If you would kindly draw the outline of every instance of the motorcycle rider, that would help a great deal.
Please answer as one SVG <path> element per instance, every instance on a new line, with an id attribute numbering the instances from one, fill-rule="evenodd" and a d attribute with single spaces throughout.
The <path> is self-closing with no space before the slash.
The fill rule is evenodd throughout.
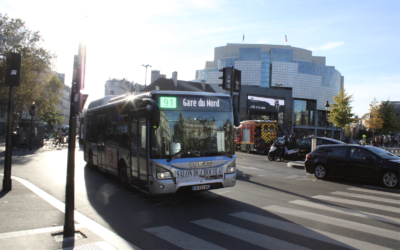
<path id="1" fill-rule="evenodd" d="M 288 145 L 289 147 L 288 137 L 285 135 L 283 136 L 284 142 L 281 147 L 281 150 L 279 155 L 280 159 L 280 161 L 284 160 L 284 154 L 286 153 L 287 149 Z"/>

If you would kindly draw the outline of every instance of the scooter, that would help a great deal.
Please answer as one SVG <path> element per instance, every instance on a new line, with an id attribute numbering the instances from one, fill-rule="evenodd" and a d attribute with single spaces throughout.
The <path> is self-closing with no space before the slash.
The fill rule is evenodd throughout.
<path id="1" fill-rule="evenodd" d="M 285 152 L 283 156 L 284 160 L 299 160 L 300 158 L 299 153 L 299 149 L 291 149 L 289 150 L 278 142 L 278 144 L 276 140 L 271 146 L 271 147 L 268 154 L 268 160 L 270 161 L 274 161 L 278 158 L 277 153 L 279 151 L 277 147 L 281 147 L 279 149 L 284 150 L 285 150 Z"/>

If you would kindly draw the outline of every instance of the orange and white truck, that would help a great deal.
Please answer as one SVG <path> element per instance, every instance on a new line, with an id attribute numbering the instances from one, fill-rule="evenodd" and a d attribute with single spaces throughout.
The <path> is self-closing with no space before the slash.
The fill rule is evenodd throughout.
<path id="1" fill-rule="evenodd" d="M 247 120 L 241 122 L 239 127 L 235 127 L 235 137 L 236 149 L 249 153 L 253 151 L 261 153 L 268 153 L 269 149 L 273 142 L 277 139 L 278 125 L 276 120 Z"/>

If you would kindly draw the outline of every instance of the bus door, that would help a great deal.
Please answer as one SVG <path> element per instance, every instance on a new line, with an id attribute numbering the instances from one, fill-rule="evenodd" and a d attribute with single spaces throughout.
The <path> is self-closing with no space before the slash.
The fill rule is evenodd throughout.
<path id="1" fill-rule="evenodd" d="M 148 159 L 147 132 L 147 123 L 148 119 L 144 116 L 132 116 L 131 121 L 131 148 L 130 146 L 131 154 L 131 168 L 132 180 L 133 184 L 138 186 L 143 189 L 148 190 L 148 172 L 147 163 Z"/>
<path id="2" fill-rule="evenodd" d="M 105 157 L 105 136 L 106 132 L 105 115 L 100 115 L 97 120 L 98 124 L 97 135 L 97 150 L 98 166 L 100 169 L 105 170 L 106 166 Z"/>

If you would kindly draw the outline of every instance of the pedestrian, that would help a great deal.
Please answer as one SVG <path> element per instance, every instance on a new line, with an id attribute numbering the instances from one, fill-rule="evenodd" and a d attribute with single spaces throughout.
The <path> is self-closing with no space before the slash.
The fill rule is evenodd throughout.
<path id="1" fill-rule="evenodd" d="M 377 146 L 379 146 L 379 137 L 377 136 L 375 136 L 375 141 Z"/>
<path id="2" fill-rule="evenodd" d="M 390 146 L 392 149 L 394 142 L 394 136 L 392 132 L 390 135 Z"/>
<path id="3" fill-rule="evenodd" d="M 366 137 L 364 134 L 362 138 L 359 142 L 359 143 L 361 146 L 365 146 L 366 142 Z"/>
<path id="4" fill-rule="evenodd" d="M 383 136 L 383 141 L 384 147 L 388 147 L 388 143 L 389 141 L 386 135 Z"/>
<path id="5" fill-rule="evenodd" d="M 400 133 L 398 136 L 398 146 L 400 149 Z"/>
<path id="6" fill-rule="evenodd" d="M 383 147 L 383 138 L 381 134 L 379 137 L 379 146 Z"/>

